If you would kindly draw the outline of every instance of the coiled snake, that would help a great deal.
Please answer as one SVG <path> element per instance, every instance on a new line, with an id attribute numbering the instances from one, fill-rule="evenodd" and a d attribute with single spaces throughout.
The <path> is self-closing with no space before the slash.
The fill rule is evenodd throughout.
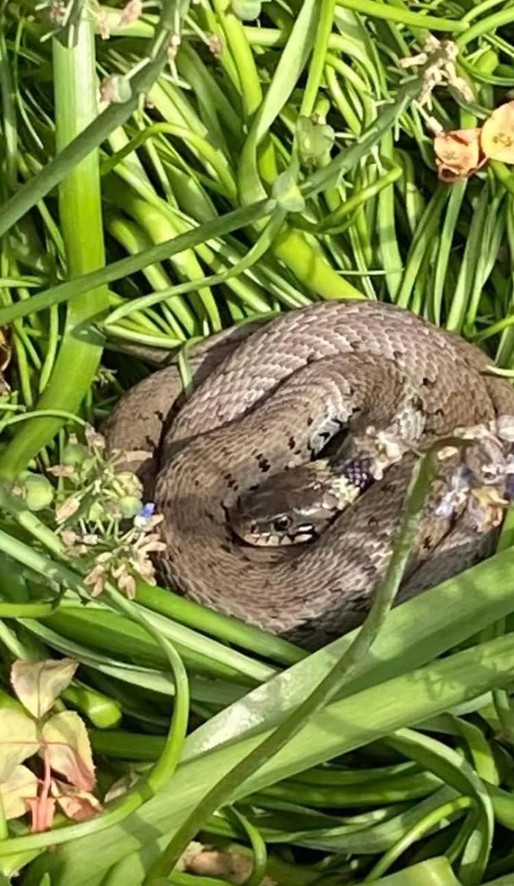
<path id="1" fill-rule="evenodd" d="M 168 582 L 198 602 L 313 647 L 361 622 L 389 558 L 413 464 L 427 444 L 460 428 L 487 424 L 502 416 L 514 416 L 514 390 L 501 378 L 485 373 L 489 359 L 477 348 L 400 309 L 379 302 L 321 302 L 280 316 L 257 329 L 255 324 L 217 335 L 194 351 L 191 362 L 196 390 L 179 411 L 181 383 L 176 365 L 161 369 L 127 393 L 112 415 L 106 430 L 109 447 L 140 452 L 147 491 L 164 517 L 161 530 L 167 547 L 159 566 Z M 465 496 L 455 496 L 455 507 L 441 508 L 441 498 L 452 484 L 451 458 L 428 499 L 399 601 L 409 597 L 470 566 L 488 552 L 493 534 L 487 524 L 479 529 Z M 289 541 L 310 539 L 315 520 L 305 528 L 305 513 L 318 514 L 318 502 L 312 503 L 316 467 L 303 468 L 333 435 L 350 428 L 344 444 L 346 478 L 354 477 L 356 461 L 364 459 L 367 487 L 350 506 L 338 511 L 337 493 L 328 492 L 322 488 L 322 524 L 318 537 L 306 543 L 265 549 L 243 543 L 232 531 L 238 520 L 238 500 L 248 511 L 248 534 L 261 533 L 258 541 L 281 540 L 294 522 L 289 494 L 303 489 L 309 501 Z M 268 530 L 252 513 L 251 494 L 256 492 L 260 511 L 269 516 Z M 369 470 L 373 440 L 384 443 L 374 451 L 383 467 Z M 395 452 L 388 466 L 388 443 Z M 368 438 L 369 425 L 378 430 Z"/>

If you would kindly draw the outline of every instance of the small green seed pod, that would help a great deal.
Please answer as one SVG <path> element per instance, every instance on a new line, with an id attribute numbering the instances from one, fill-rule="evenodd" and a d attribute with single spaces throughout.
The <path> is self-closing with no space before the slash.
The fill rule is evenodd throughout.
<path id="1" fill-rule="evenodd" d="M 82 464 L 88 453 L 87 447 L 77 442 L 78 443 L 68 443 L 64 448 L 62 456 L 62 464 L 70 466 L 78 465 Z"/>
<path id="2" fill-rule="evenodd" d="M 23 497 L 28 509 L 35 512 L 40 511 L 50 506 L 54 498 L 54 490 L 51 484 L 47 478 L 41 475 L 26 472 L 22 479 L 23 489 Z"/>
<path id="3" fill-rule="evenodd" d="M 142 500 L 134 496 L 127 495 L 119 499 L 119 507 L 123 517 L 129 519 L 134 517 L 138 514 L 142 507 Z"/>

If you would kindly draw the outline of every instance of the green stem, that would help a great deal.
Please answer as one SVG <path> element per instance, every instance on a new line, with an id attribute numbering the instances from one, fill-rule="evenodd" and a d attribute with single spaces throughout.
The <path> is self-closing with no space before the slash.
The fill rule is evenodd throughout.
<path id="1" fill-rule="evenodd" d="M 134 255 L 112 263 L 101 269 L 84 275 L 77 279 L 60 284 L 34 296 L 29 301 L 10 305 L 0 309 L 0 325 L 6 324 L 17 318 L 38 312 L 54 304 L 60 304 L 77 297 L 95 287 L 121 279 L 159 261 L 167 259 L 183 251 L 216 237 L 220 237 L 265 218 L 272 212 L 276 205 L 275 200 L 264 200 L 241 209 L 237 209 L 163 243 L 154 246 Z"/>
<path id="2" fill-rule="evenodd" d="M 108 309 L 108 294 L 105 286 L 91 290 L 83 299 L 72 302 L 68 307 L 65 329 L 59 353 L 49 382 L 37 404 L 37 410 L 56 409 L 73 413 L 77 411 L 95 376 L 102 354 L 98 335 L 93 334 L 93 325 Z M 59 215 L 66 248 L 68 277 L 72 278 L 104 266 L 105 261 L 102 220 L 98 152 L 93 151 L 67 175 L 59 186 Z M 84 20 L 77 27 L 77 40 L 73 48 L 66 48 L 56 39 L 53 44 L 57 152 L 62 151 L 97 115 L 94 35 L 91 23 Z M 52 439 L 64 423 L 65 418 L 47 417 L 43 419 L 36 417 L 24 424 L 9 444 L 0 461 L 0 472 L 7 477 L 16 476 L 41 449 Z"/>
<path id="3" fill-rule="evenodd" d="M 227 44 L 237 69 L 244 113 L 247 118 L 251 119 L 258 109 L 262 101 L 262 93 L 259 76 L 251 49 L 245 34 L 242 22 L 231 10 L 230 0 L 214 0 L 213 4 L 222 27 Z"/>
<path id="4" fill-rule="evenodd" d="M 214 5 L 236 68 L 238 76 L 244 113 L 247 120 L 252 120 L 262 104 L 262 92 L 259 75 L 255 62 L 251 46 L 248 41 L 242 21 L 231 11 L 230 0 L 214 0 Z M 271 141 L 267 140 L 259 156 L 259 171 L 265 181 L 273 182 L 277 174 L 274 148 Z M 257 198 L 265 196 L 265 191 L 257 187 L 254 196 Z"/>
<path id="5" fill-rule="evenodd" d="M 392 128 L 411 103 L 419 94 L 423 87 L 423 81 L 420 76 L 406 82 L 398 91 L 395 101 L 381 103 L 377 118 L 362 135 L 357 142 L 350 147 L 340 151 L 329 163 L 312 174 L 300 187 L 301 192 L 307 199 L 338 184 L 342 176 L 346 174 L 358 164 L 382 138 L 386 132 Z"/>
<path id="6" fill-rule="evenodd" d="M 275 661 L 288 666 L 306 657 L 307 653 L 287 641 L 252 626 L 225 616 L 184 597 L 140 581 L 137 586 L 136 601 L 144 608 L 158 613 L 179 623 L 212 636 L 219 640 L 250 651 L 271 661 Z"/>
<path id="7" fill-rule="evenodd" d="M 236 199 L 237 191 L 233 173 L 227 160 L 222 151 L 208 140 L 197 133 L 185 127 L 167 123 L 155 123 L 148 126 L 112 156 L 104 160 L 101 165 L 101 175 L 105 175 L 115 168 L 122 160 L 143 145 L 147 140 L 152 139 L 161 134 L 169 135 L 190 144 L 195 147 L 206 165 L 210 165 L 216 174 L 225 196 L 232 201 Z"/>
<path id="8" fill-rule="evenodd" d="M 273 248 L 278 232 L 284 226 L 285 212 L 277 207 L 261 232 L 254 244 L 236 264 L 219 274 L 210 275 L 202 280 L 206 285 L 213 285 L 226 282 L 232 277 L 240 275 L 254 265 L 269 250 Z M 124 303 L 112 312 L 105 323 L 105 327 L 118 323 L 122 319 L 137 310 L 141 311 L 158 303 L 171 296 L 193 291 L 199 286 L 200 280 L 192 280 L 149 295 L 143 296 Z"/>
<path id="9" fill-rule="evenodd" d="M 313 113 L 325 66 L 329 40 L 332 30 L 336 0 L 322 0 L 320 8 L 320 14 L 312 57 L 299 115 L 308 117 Z"/>
<path id="10" fill-rule="evenodd" d="M 145 800 L 156 794 L 171 778 L 178 764 L 186 735 L 189 715 L 189 682 L 185 668 L 179 655 L 170 641 L 151 625 L 147 619 L 132 602 L 128 600 L 114 588 L 106 586 L 106 597 L 112 609 L 127 615 L 130 619 L 141 625 L 158 644 L 164 653 L 170 665 L 175 685 L 175 697 L 172 717 L 165 745 L 155 765 L 145 779 L 144 789 L 135 790 L 133 798 L 138 806 Z M 115 815 L 123 808 L 123 799 L 118 807 L 111 811 Z M 108 810 L 105 817 L 112 813 Z"/>
<path id="11" fill-rule="evenodd" d="M 429 812 L 403 835 L 382 857 L 374 866 L 365 879 L 363 883 L 374 882 L 386 872 L 403 852 L 407 850 L 413 843 L 420 840 L 427 834 L 437 830 L 438 825 L 448 818 L 452 818 L 458 813 L 469 809 L 473 804 L 472 798 L 465 796 L 459 796 L 443 804 L 436 809 Z"/>
<path id="12" fill-rule="evenodd" d="M 492 34 L 496 29 L 509 24 L 514 20 L 514 8 L 511 6 L 480 20 L 470 27 L 467 22 L 463 21 L 462 25 L 468 29 L 456 38 L 456 42 L 460 49 L 472 41 L 485 34 Z M 463 30 L 462 26 L 459 30 Z"/>
<path id="13" fill-rule="evenodd" d="M 439 31 L 457 33 L 464 31 L 469 25 L 461 20 L 453 20 L 418 14 L 405 9 L 403 5 L 395 6 L 370 0 L 338 0 L 338 5 L 343 8 L 352 10 L 364 16 L 379 18 L 391 22 L 398 22 L 413 28 L 417 28 L 421 30 Z"/>
<path id="14" fill-rule="evenodd" d="M 363 294 L 342 277 L 328 262 L 321 247 L 306 236 L 302 231 L 296 230 L 284 224 L 281 231 L 274 241 L 272 248 L 273 254 L 284 262 L 287 266 L 303 284 L 307 288 L 326 299 L 363 298 Z"/>
<path id="15" fill-rule="evenodd" d="M 130 79 L 131 97 L 125 102 L 113 103 L 36 175 L 22 187 L 18 191 L 5 205 L 0 213 L 0 237 L 5 233 L 37 203 L 54 189 L 69 174 L 69 169 L 83 160 L 115 130 L 124 123 L 138 106 L 141 95 L 145 94 L 161 73 L 167 61 L 167 50 L 170 35 L 174 32 L 176 2 L 172 0 L 163 0 L 161 20 L 148 54 L 148 62 Z"/>

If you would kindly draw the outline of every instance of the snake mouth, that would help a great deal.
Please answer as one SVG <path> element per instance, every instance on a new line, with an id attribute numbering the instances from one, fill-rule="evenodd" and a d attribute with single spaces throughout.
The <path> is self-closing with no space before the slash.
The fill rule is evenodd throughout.
<path id="1" fill-rule="evenodd" d="M 249 526 L 238 526 L 232 523 L 230 527 L 233 538 L 236 542 L 245 546 L 258 547 L 289 547 L 297 545 L 304 545 L 316 541 L 326 527 L 331 521 L 327 519 L 322 525 L 310 523 L 304 523 L 286 526 L 282 525 L 275 530 L 269 524 L 262 526 L 252 522 Z"/>
<path id="2" fill-rule="evenodd" d="M 264 532 L 252 534 L 246 537 L 252 545 L 278 546 L 302 544 L 314 541 L 319 535 L 312 526 L 311 531 L 299 531 L 289 534 L 281 535 L 271 532 Z"/>
<path id="3" fill-rule="evenodd" d="M 235 537 L 237 541 L 249 546 L 256 547 L 279 547 L 290 546 L 312 542 L 318 538 L 318 532 L 306 533 L 296 533 L 293 535 L 279 535 L 274 532 L 264 532 L 246 533 L 243 537 L 234 532 Z"/>
<path id="4" fill-rule="evenodd" d="M 225 526 L 233 542 L 243 547 L 260 548 L 281 548 L 312 543 L 319 537 L 331 520 L 332 515 L 327 511 L 323 516 L 316 510 L 316 520 L 295 519 L 289 514 L 278 515 L 274 520 L 263 519 L 262 521 L 254 518 L 242 519 L 242 515 L 237 506 L 229 508 L 224 505 L 223 509 L 225 513 Z"/>

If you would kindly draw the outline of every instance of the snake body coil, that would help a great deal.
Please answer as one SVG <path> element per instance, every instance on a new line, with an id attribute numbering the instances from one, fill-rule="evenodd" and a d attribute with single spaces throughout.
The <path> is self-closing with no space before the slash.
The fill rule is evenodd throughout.
<path id="1" fill-rule="evenodd" d="M 489 360 L 478 349 L 404 311 L 377 302 L 324 302 L 278 317 L 251 334 L 243 329 L 217 337 L 198 350 L 192 361 L 197 389 L 170 423 L 168 418 L 180 392 L 176 367 L 162 369 L 128 393 L 113 415 L 106 433 L 111 448 L 147 450 L 159 460 L 153 501 L 164 516 L 162 534 L 167 546 L 160 565 L 167 579 L 189 597 L 210 607 L 310 645 L 317 645 L 360 622 L 387 564 L 416 454 L 432 441 L 459 428 L 490 422 L 501 415 L 514 415 L 514 392 L 504 380 L 484 374 Z M 226 518 L 243 495 L 276 475 L 309 461 L 333 434 L 349 426 L 350 433 L 369 425 L 392 429 L 405 443 L 405 454 L 334 520 L 314 542 L 271 552 L 238 543 Z M 462 570 L 485 554 L 491 533 L 478 533 L 464 511 L 445 516 L 434 514 L 437 487 L 424 512 L 401 600 Z M 155 461 L 145 466 L 150 477 Z"/>

